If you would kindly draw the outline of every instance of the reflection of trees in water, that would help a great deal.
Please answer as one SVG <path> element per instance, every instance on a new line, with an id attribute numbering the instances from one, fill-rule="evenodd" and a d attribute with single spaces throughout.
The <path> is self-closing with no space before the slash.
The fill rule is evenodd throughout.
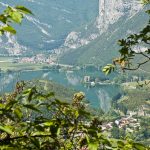
<path id="1" fill-rule="evenodd" d="M 97 94 L 100 104 L 101 109 L 106 112 L 108 112 L 111 107 L 111 99 L 106 91 L 102 89 L 101 89 L 99 90 L 98 90 Z"/>
<path id="2" fill-rule="evenodd" d="M 41 77 L 43 79 L 53 80 L 51 72 L 49 70 L 45 72 L 43 70 L 43 73 Z"/>
<path id="3" fill-rule="evenodd" d="M 75 86 L 76 85 L 80 83 L 81 78 L 80 77 L 75 75 L 72 73 L 66 73 L 66 75 L 67 79 L 70 84 Z"/>
<path id="4" fill-rule="evenodd" d="M 0 80 L 0 92 L 3 93 L 6 87 L 14 80 L 14 76 L 11 74 L 7 74 L 3 76 Z"/>
<path id="5" fill-rule="evenodd" d="M 42 78 L 47 78 L 49 74 L 49 72 L 45 72 L 47 73 L 43 73 Z"/>
<path id="6" fill-rule="evenodd" d="M 12 90 L 18 81 L 19 81 L 21 72 L 16 72 L 14 73 L 8 73 L 2 74 L 4 75 L 0 77 L 0 93 L 4 93 L 7 87 L 9 87 L 8 91 L 9 90 Z"/>

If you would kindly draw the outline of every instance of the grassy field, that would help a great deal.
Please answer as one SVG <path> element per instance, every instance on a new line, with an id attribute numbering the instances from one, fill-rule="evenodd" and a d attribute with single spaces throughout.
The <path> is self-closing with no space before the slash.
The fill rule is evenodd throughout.
<path id="1" fill-rule="evenodd" d="M 47 66 L 49 65 L 42 64 L 38 64 L 24 63 L 19 63 L 21 64 L 8 62 L 3 62 L 1 63 L 0 61 L 0 66 L 1 70 L 5 72 L 9 70 L 15 71 L 20 70 L 37 70 L 42 69 L 43 66 Z"/>
<path id="2" fill-rule="evenodd" d="M 0 57 L 0 66 L 1 70 L 5 72 L 9 70 L 13 71 L 22 70 L 38 70 L 43 68 L 41 67 L 47 66 L 51 66 L 47 64 L 39 64 L 25 63 L 13 63 L 14 58 L 10 57 Z"/>
<path id="3" fill-rule="evenodd" d="M 132 110 L 136 109 L 142 106 L 143 105 L 148 105 L 149 107 L 150 101 L 150 80 L 146 80 L 146 82 L 144 81 L 139 82 L 139 84 L 136 82 L 130 82 L 122 84 L 125 94 L 126 95 L 122 97 L 122 98 L 118 100 L 118 103 L 123 104 L 127 109 Z"/>
<path id="4" fill-rule="evenodd" d="M 78 92 L 77 91 L 71 88 L 67 88 L 55 82 L 46 80 L 31 80 L 33 81 L 28 81 L 27 88 L 30 88 L 36 86 L 37 90 L 40 91 L 44 91 L 46 93 L 50 92 L 54 92 L 55 94 L 55 98 L 65 101 L 71 102 L 70 101 L 72 100 L 74 93 Z"/>
<path id="5" fill-rule="evenodd" d="M 143 81 L 135 82 L 131 82 L 123 83 L 122 86 L 124 90 L 131 90 L 134 89 L 132 90 L 142 87 L 145 88 L 143 89 L 150 88 L 150 80 L 145 80 Z"/>

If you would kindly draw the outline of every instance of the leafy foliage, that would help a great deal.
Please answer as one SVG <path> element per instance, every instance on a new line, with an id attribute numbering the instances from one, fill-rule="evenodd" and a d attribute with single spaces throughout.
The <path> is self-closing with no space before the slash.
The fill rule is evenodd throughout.
<path id="1" fill-rule="evenodd" d="M 106 75 L 112 72 L 113 70 L 114 72 L 115 66 L 112 64 L 106 64 L 108 65 L 104 67 L 102 71 L 105 72 Z"/>
<path id="2" fill-rule="evenodd" d="M 21 23 L 23 19 L 26 14 L 28 15 L 29 13 L 31 16 L 32 12 L 30 10 L 23 6 L 18 6 L 14 7 L 8 6 L 4 11 L 1 15 L 0 13 L 0 21 L 2 24 L 0 27 L 0 35 L 2 35 L 6 32 L 8 32 L 12 34 L 16 34 L 16 30 L 12 27 L 12 23 L 21 24 Z"/>
<path id="3" fill-rule="evenodd" d="M 115 58 L 113 61 L 113 63 L 116 67 L 118 64 L 123 71 L 128 70 L 136 70 L 140 68 L 143 65 L 149 62 L 150 60 L 150 51 L 149 47 L 150 43 L 150 19 L 146 27 L 141 31 L 137 34 L 133 34 L 129 35 L 126 39 L 122 39 L 118 41 L 118 45 L 122 48 L 119 50 L 120 56 L 121 57 Z M 111 73 L 111 69 L 112 70 L 114 70 L 115 67 L 113 65 L 113 69 L 110 66 L 109 68 L 108 70 L 104 69 L 108 66 L 107 64 L 102 71 L 106 74 Z M 138 63 L 134 64 L 132 63 L 134 62 L 133 59 L 138 58 L 139 58 L 140 55 L 140 60 Z M 144 0 L 143 3 L 143 4 L 148 5 L 150 4 L 150 1 L 148 0 Z M 146 12 L 148 14 L 150 14 L 148 9 Z M 141 61 L 143 58 L 144 56 L 144 62 L 143 60 Z"/>
<path id="4" fill-rule="evenodd" d="M 21 82 L 16 84 L 16 88 L 13 93 L 2 96 L 0 100 L 1 101 L 0 106 L 1 121 L 0 126 L 0 149 L 46 149 L 51 149 L 55 150 L 60 149 L 62 150 L 77 149 L 95 150 L 100 149 L 116 149 L 120 150 L 139 149 L 139 150 L 147 148 L 142 145 L 140 145 L 128 139 L 124 140 L 117 140 L 110 138 L 101 131 L 101 122 L 84 109 L 86 108 L 82 102 L 85 95 L 81 92 L 75 94 L 71 104 L 61 101 L 55 98 L 54 93 L 51 92 L 47 93 L 42 93 L 42 91 L 38 91 L 36 87 L 32 87 L 27 89 L 26 90 L 25 85 L 27 83 Z"/>

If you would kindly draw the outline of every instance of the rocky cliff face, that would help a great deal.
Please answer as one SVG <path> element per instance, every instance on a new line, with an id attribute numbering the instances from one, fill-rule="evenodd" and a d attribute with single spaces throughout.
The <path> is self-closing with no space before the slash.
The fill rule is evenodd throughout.
<path id="1" fill-rule="evenodd" d="M 135 15 L 142 7 L 142 6 L 138 0 L 99 0 L 99 16 L 97 18 L 96 22 L 96 26 L 100 31 L 100 33 L 106 30 L 109 26 L 110 25 L 116 22 L 119 18 L 123 16 L 127 16 L 127 18 L 129 18 Z"/>
<path id="2" fill-rule="evenodd" d="M 34 55 L 40 53 L 47 53 L 55 48 L 57 48 L 64 44 L 64 41 L 68 33 L 74 30 L 82 25 L 86 24 L 97 16 L 98 12 L 97 3 L 98 5 L 98 0 L 42 0 L 14 0 L 16 1 L 8 0 L 2 0 L 0 3 L 1 11 L 7 7 L 8 5 L 12 6 L 19 5 L 23 5 L 29 8 L 36 15 L 32 16 L 26 16 L 22 26 L 14 26 L 17 30 L 17 34 L 15 37 L 8 34 L 4 37 L 0 37 L 0 55 L 23 55 L 21 56 L 30 55 Z"/>
<path id="3" fill-rule="evenodd" d="M 70 49 L 75 49 L 81 46 L 89 44 L 90 42 L 91 41 L 95 39 L 108 29 L 109 27 L 110 26 L 118 21 L 121 17 L 125 16 L 126 20 L 130 18 L 140 11 L 142 7 L 142 6 L 139 1 L 139 0 L 99 0 L 99 15 L 96 19 L 92 26 L 92 29 L 87 26 L 85 27 L 83 32 L 87 34 L 82 34 L 82 32 L 76 32 L 74 31 L 70 33 L 67 37 L 65 41 L 64 46 L 69 48 Z M 65 51 L 67 50 L 65 47 Z M 91 32 L 88 31 L 91 30 Z M 64 53 L 64 51 L 61 52 Z"/>

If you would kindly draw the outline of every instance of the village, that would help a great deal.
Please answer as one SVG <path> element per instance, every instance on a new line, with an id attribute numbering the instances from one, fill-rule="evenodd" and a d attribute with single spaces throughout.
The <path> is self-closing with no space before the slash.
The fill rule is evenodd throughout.
<path id="1" fill-rule="evenodd" d="M 51 57 L 47 57 L 43 54 L 37 54 L 37 55 L 30 57 L 25 57 L 16 59 L 16 63 L 31 63 L 35 64 L 37 63 L 44 64 L 42 63 L 50 64 L 54 64 L 54 62 L 52 58 Z"/>
<path id="2" fill-rule="evenodd" d="M 127 115 L 123 116 L 119 119 L 117 119 L 114 121 L 109 122 L 102 125 L 101 124 L 102 131 L 109 131 L 115 126 L 119 128 L 120 129 L 125 129 L 127 131 L 132 133 L 133 132 L 137 130 L 141 129 L 140 121 L 139 121 L 140 119 L 138 118 L 144 117 L 148 117 L 148 118 L 150 117 L 149 108 L 147 105 L 143 105 L 136 111 L 132 111 L 128 110 L 127 113 Z"/>

